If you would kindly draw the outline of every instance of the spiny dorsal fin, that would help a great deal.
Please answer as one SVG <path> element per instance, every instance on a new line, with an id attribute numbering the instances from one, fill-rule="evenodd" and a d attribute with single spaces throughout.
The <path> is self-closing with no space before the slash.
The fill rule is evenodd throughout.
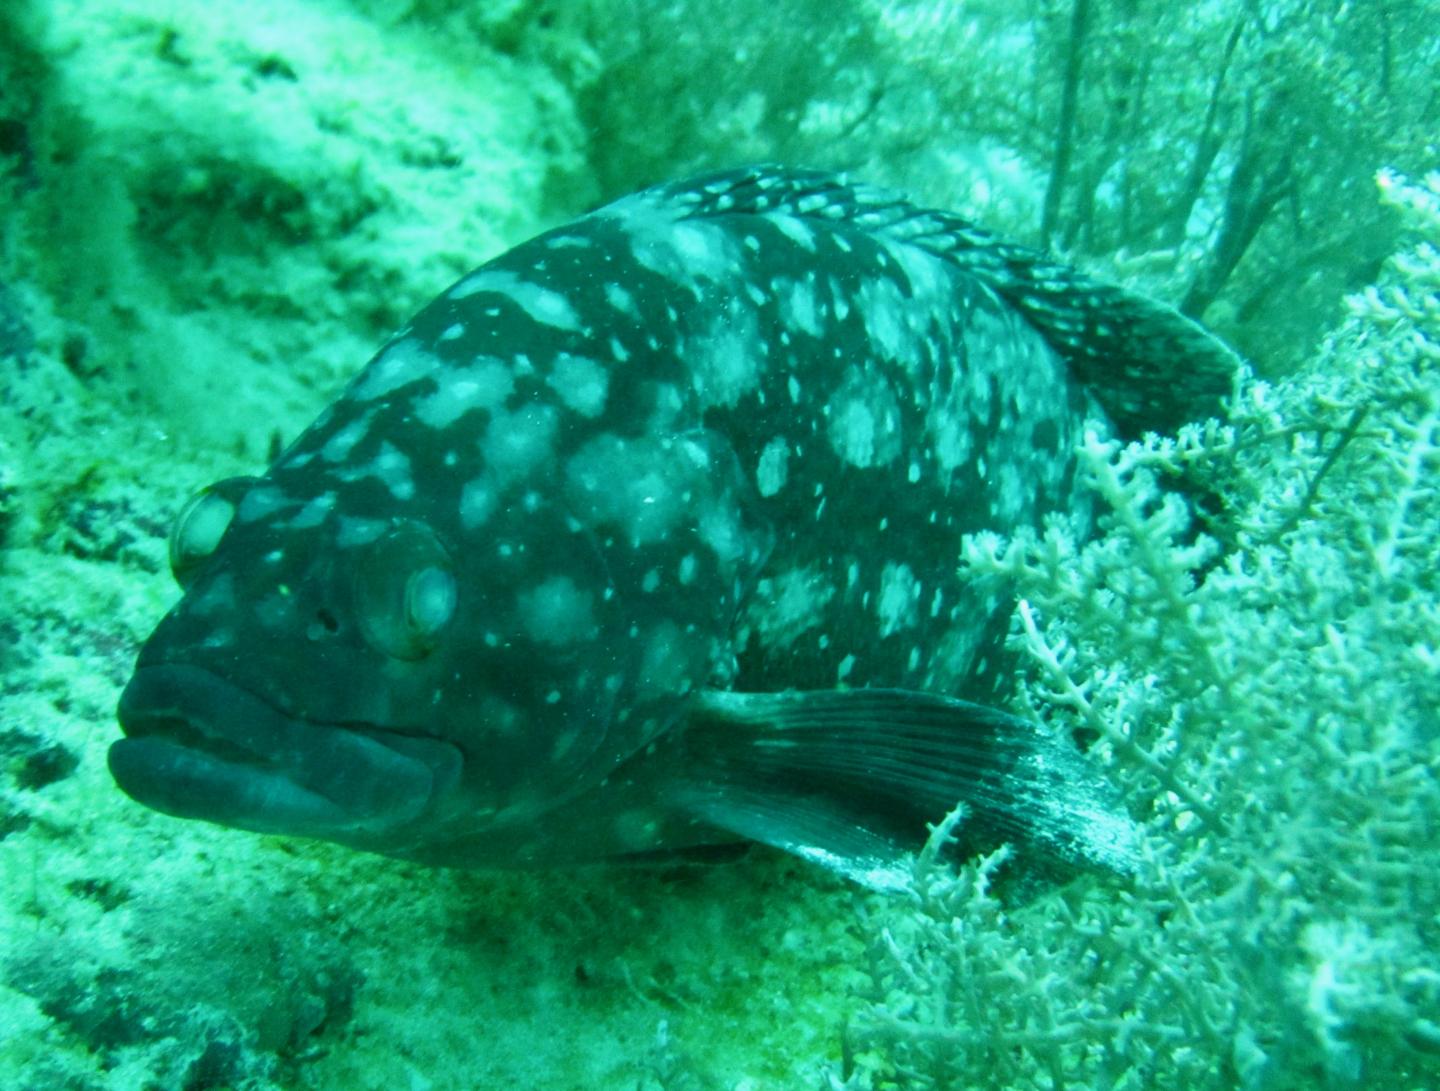
<path id="1" fill-rule="evenodd" d="M 1212 334 L 1168 305 L 1124 287 L 1099 281 L 1034 249 L 1005 240 L 953 213 L 919 208 L 893 193 L 823 172 L 762 165 L 705 176 L 654 191 L 697 218 L 732 214 L 789 215 L 853 228 L 916 246 L 949 261 L 979 280 L 1026 317 L 1092 391 L 1123 437 L 1132 438 L 1147 430 L 1171 431 L 1188 421 L 1219 413 L 1241 363 L 1236 354 Z"/>

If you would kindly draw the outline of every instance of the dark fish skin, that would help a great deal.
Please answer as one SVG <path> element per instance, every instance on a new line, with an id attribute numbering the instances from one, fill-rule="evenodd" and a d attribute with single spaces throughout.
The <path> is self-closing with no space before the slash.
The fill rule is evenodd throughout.
<path id="1" fill-rule="evenodd" d="M 1067 745 L 986 705 L 1004 681 L 1001 642 L 1011 605 L 1006 588 L 965 583 L 955 569 L 962 534 L 1037 525 L 1049 513 L 1089 527 L 1072 453 L 1088 418 L 1131 432 L 1209 413 L 1229 388 L 1235 357 L 1173 310 L 1000 240 L 964 221 L 826 174 L 760 166 L 648 189 L 531 240 L 480 267 L 418 313 L 262 477 L 226 480 L 201 493 L 176 523 L 171 562 L 186 594 L 147 641 L 121 703 L 110 768 L 124 792 L 164 812 L 251 830 L 300 834 L 441 865 L 540 866 L 642 856 L 750 838 L 781 846 L 875 886 L 888 886 L 902 851 L 961 799 L 977 831 L 1022 842 L 1058 859 L 1124 868 L 1130 828 L 1095 775 Z"/>

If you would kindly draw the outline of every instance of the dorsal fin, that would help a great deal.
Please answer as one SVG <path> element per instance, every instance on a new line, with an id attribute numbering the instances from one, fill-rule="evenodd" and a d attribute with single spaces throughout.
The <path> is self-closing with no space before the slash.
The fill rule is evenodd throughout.
<path id="1" fill-rule="evenodd" d="M 1124 287 L 1099 281 L 1032 248 L 1005 240 L 953 213 L 920 208 L 887 191 L 823 172 L 762 165 L 704 176 L 657 190 L 695 218 L 735 214 L 785 214 L 836 226 L 843 225 L 922 248 L 968 272 L 1019 311 L 1054 348 L 1105 409 L 1121 435 L 1131 439 L 1146 430 L 1169 431 L 1190 420 L 1220 413 L 1222 400 L 1229 395 L 1240 363 L 1238 356 L 1214 335 L 1170 306 Z"/>

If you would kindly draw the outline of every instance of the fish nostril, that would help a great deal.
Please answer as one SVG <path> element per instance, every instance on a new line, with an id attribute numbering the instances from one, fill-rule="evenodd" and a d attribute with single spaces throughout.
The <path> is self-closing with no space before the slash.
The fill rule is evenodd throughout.
<path id="1" fill-rule="evenodd" d="M 323 630 L 329 635 L 333 635 L 339 631 L 340 626 L 338 620 L 332 612 L 324 608 L 320 608 L 316 614 L 316 619 Z"/>

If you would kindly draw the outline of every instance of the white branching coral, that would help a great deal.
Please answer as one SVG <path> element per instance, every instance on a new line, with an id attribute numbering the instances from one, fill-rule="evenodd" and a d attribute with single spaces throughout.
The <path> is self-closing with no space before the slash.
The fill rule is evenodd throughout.
<path id="1" fill-rule="evenodd" d="M 1381 197 L 1404 216 L 1414 243 L 1390 261 L 1380 282 L 1348 300 L 1350 314 L 1309 370 L 1275 386 L 1246 376 L 1228 418 L 1125 446 L 1093 433 L 1080 448 L 1082 467 L 1100 500 L 1100 534 L 1081 543 L 1059 525 L 1008 540 L 979 534 L 964 542 L 963 563 L 975 574 L 1010 579 L 1019 597 L 1012 638 L 1024 661 L 1018 701 L 1036 717 L 1091 744 L 1145 829 L 1144 860 L 1133 882 L 1094 876 L 1007 909 L 989 888 L 995 857 L 946 873 L 927 860 L 917 871 L 913 903 L 872 949 L 870 1004 L 854 1025 L 854 1086 L 1298 1088 L 1425 1085 L 1440 1074 L 1440 529 L 1440 174 L 1416 184 L 1384 174 Z"/>

